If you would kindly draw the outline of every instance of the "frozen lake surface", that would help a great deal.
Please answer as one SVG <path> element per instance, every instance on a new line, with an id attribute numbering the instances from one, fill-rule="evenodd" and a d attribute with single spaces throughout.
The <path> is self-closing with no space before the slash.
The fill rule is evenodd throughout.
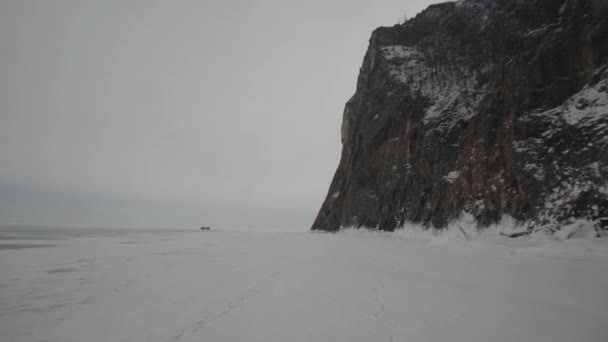
<path id="1" fill-rule="evenodd" d="M 467 341 L 569 341 L 608 341 L 608 239 L 556 241 L 492 237 L 457 240 L 442 238 L 408 238 L 400 235 L 354 232 L 331 234 L 301 232 L 193 231 L 142 231 L 0 228 L 0 342 L 111 342 L 290 341 Z"/>

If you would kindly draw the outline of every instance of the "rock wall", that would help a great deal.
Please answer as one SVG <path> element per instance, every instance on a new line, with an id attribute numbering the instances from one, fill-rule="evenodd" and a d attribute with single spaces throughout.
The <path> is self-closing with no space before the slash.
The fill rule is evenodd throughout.
<path id="1" fill-rule="evenodd" d="M 327 196 L 312 227 L 316 230 L 335 231 L 348 226 L 393 230 L 409 222 L 440 228 L 466 212 L 472 214 L 481 227 L 497 222 L 506 214 L 527 224 L 530 230 L 554 231 L 572 219 L 583 218 L 596 222 L 597 229 L 603 229 L 608 222 L 608 50 L 608 0 L 463 0 L 433 5 L 402 25 L 378 28 L 373 33 L 359 74 L 356 93 L 345 105 L 342 128 L 342 156 Z"/>

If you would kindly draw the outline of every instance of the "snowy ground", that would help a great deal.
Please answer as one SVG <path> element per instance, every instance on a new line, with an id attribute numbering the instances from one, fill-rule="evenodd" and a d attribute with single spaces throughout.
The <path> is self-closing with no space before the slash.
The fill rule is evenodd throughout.
<path id="1" fill-rule="evenodd" d="M 220 231 L 190 232 L 86 233 L 76 237 L 49 234 L 17 236 L 0 230 L 0 342 L 19 342 L 208 341 L 468 341 L 608 341 L 608 239 L 556 241 L 477 237 L 471 241 L 442 238 L 408 238 L 398 235 L 349 232 L 335 234 Z"/>

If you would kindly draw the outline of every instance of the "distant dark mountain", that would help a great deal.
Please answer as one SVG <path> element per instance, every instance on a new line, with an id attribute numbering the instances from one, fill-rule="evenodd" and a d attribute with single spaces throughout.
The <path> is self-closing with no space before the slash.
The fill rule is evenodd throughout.
<path id="1" fill-rule="evenodd" d="M 595 221 L 598 231 L 607 226 L 608 217 L 608 0 L 464 0 L 433 5 L 403 24 L 375 29 L 359 74 L 356 93 L 345 105 L 342 128 L 342 156 L 327 197 L 311 229 L 334 231 L 346 226 L 365 227 L 393 230 L 408 222 L 441 228 L 465 212 L 472 214 L 481 227 L 497 222 L 506 214 L 527 224 L 530 230 L 553 232 L 573 218 Z"/>

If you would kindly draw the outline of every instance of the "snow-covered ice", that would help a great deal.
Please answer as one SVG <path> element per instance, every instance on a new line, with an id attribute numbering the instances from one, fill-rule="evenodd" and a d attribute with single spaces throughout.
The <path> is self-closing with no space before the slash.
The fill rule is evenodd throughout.
<path id="1" fill-rule="evenodd" d="M 348 231 L 335 234 L 302 232 L 202 231 L 182 232 L 155 231 L 66 234 L 22 235 L 0 231 L 0 342 L 34 342 L 203 341 L 485 341 L 608 341 L 608 326 L 604 323 L 608 313 L 608 239 L 575 239 L 560 241 L 547 238 L 511 239 L 490 234 L 461 239 L 443 235 Z"/>

